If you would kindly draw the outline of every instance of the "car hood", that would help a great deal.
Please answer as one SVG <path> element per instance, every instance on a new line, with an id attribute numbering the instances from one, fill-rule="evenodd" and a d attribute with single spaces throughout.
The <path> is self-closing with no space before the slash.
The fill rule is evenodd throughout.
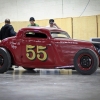
<path id="1" fill-rule="evenodd" d="M 92 41 L 82 40 L 75 39 L 67 38 L 69 39 L 65 38 L 55 38 L 55 40 L 63 41 L 67 42 L 65 41 L 72 42 L 77 42 L 77 43 L 81 42 L 92 43 Z"/>

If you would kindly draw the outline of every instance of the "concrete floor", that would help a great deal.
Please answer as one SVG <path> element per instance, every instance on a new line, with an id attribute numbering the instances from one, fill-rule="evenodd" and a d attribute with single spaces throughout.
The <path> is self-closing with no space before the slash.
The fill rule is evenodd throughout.
<path id="1" fill-rule="evenodd" d="M 68 70 L 49 70 L 37 69 L 34 71 L 27 71 L 21 68 L 17 68 L 13 71 L 9 71 L 3 74 L 0 74 L 0 100 L 100 100 L 100 69 L 99 69 L 92 75 L 86 75 L 88 76 L 78 74 L 76 71 Z"/>

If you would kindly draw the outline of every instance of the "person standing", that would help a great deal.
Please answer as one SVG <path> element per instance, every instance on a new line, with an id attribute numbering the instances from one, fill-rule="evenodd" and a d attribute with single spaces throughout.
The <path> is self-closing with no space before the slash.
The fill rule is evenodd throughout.
<path id="1" fill-rule="evenodd" d="M 49 21 L 49 25 L 45 27 L 56 28 L 60 29 L 56 23 L 54 23 L 54 19 L 50 19 Z"/>
<path id="2" fill-rule="evenodd" d="M 35 18 L 34 17 L 30 17 L 29 22 L 30 20 L 30 24 L 27 26 L 39 26 L 39 25 L 35 23 Z"/>
<path id="3" fill-rule="evenodd" d="M 1 41 L 6 38 L 11 37 L 16 35 L 16 31 L 15 33 L 14 29 L 12 25 L 10 25 L 10 19 L 5 19 L 5 25 L 1 28 L 0 33 L 0 39 Z"/>
<path id="4" fill-rule="evenodd" d="M 1 41 L 6 38 L 11 37 L 16 35 L 16 31 L 15 33 L 14 29 L 12 25 L 10 25 L 10 19 L 5 19 L 5 25 L 1 28 L 0 33 L 0 41 Z M 10 70 L 14 70 L 12 67 L 12 66 L 8 69 Z"/>

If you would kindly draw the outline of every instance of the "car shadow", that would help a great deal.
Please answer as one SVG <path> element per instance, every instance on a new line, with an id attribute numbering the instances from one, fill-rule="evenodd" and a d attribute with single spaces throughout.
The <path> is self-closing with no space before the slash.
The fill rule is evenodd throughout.
<path id="1" fill-rule="evenodd" d="M 20 75 L 78 75 L 79 74 L 76 70 L 66 69 L 41 69 L 29 70 L 21 69 L 17 68 L 19 69 L 15 68 L 14 70 L 9 70 L 6 72 L 4 73 L 7 74 Z"/>
<path id="2" fill-rule="evenodd" d="M 67 69 L 41 69 L 27 70 L 18 68 L 14 68 L 14 70 L 9 70 L 6 72 L 4 73 L 7 74 L 20 75 L 82 75 L 76 71 L 77 70 Z M 93 75 L 95 74 L 96 75 L 100 75 L 100 67 Z"/>

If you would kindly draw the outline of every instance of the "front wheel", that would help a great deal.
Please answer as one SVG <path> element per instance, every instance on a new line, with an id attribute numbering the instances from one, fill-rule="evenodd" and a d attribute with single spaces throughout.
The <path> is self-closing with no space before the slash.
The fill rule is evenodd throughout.
<path id="1" fill-rule="evenodd" d="M 99 60 L 97 55 L 93 50 L 89 49 L 81 49 L 83 50 L 79 50 L 76 54 L 74 58 L 74 65 L 76 70 L 81 74 L 86 75 L 90 75 L 94 73 L 97 69 L 99 65 Z"/>

